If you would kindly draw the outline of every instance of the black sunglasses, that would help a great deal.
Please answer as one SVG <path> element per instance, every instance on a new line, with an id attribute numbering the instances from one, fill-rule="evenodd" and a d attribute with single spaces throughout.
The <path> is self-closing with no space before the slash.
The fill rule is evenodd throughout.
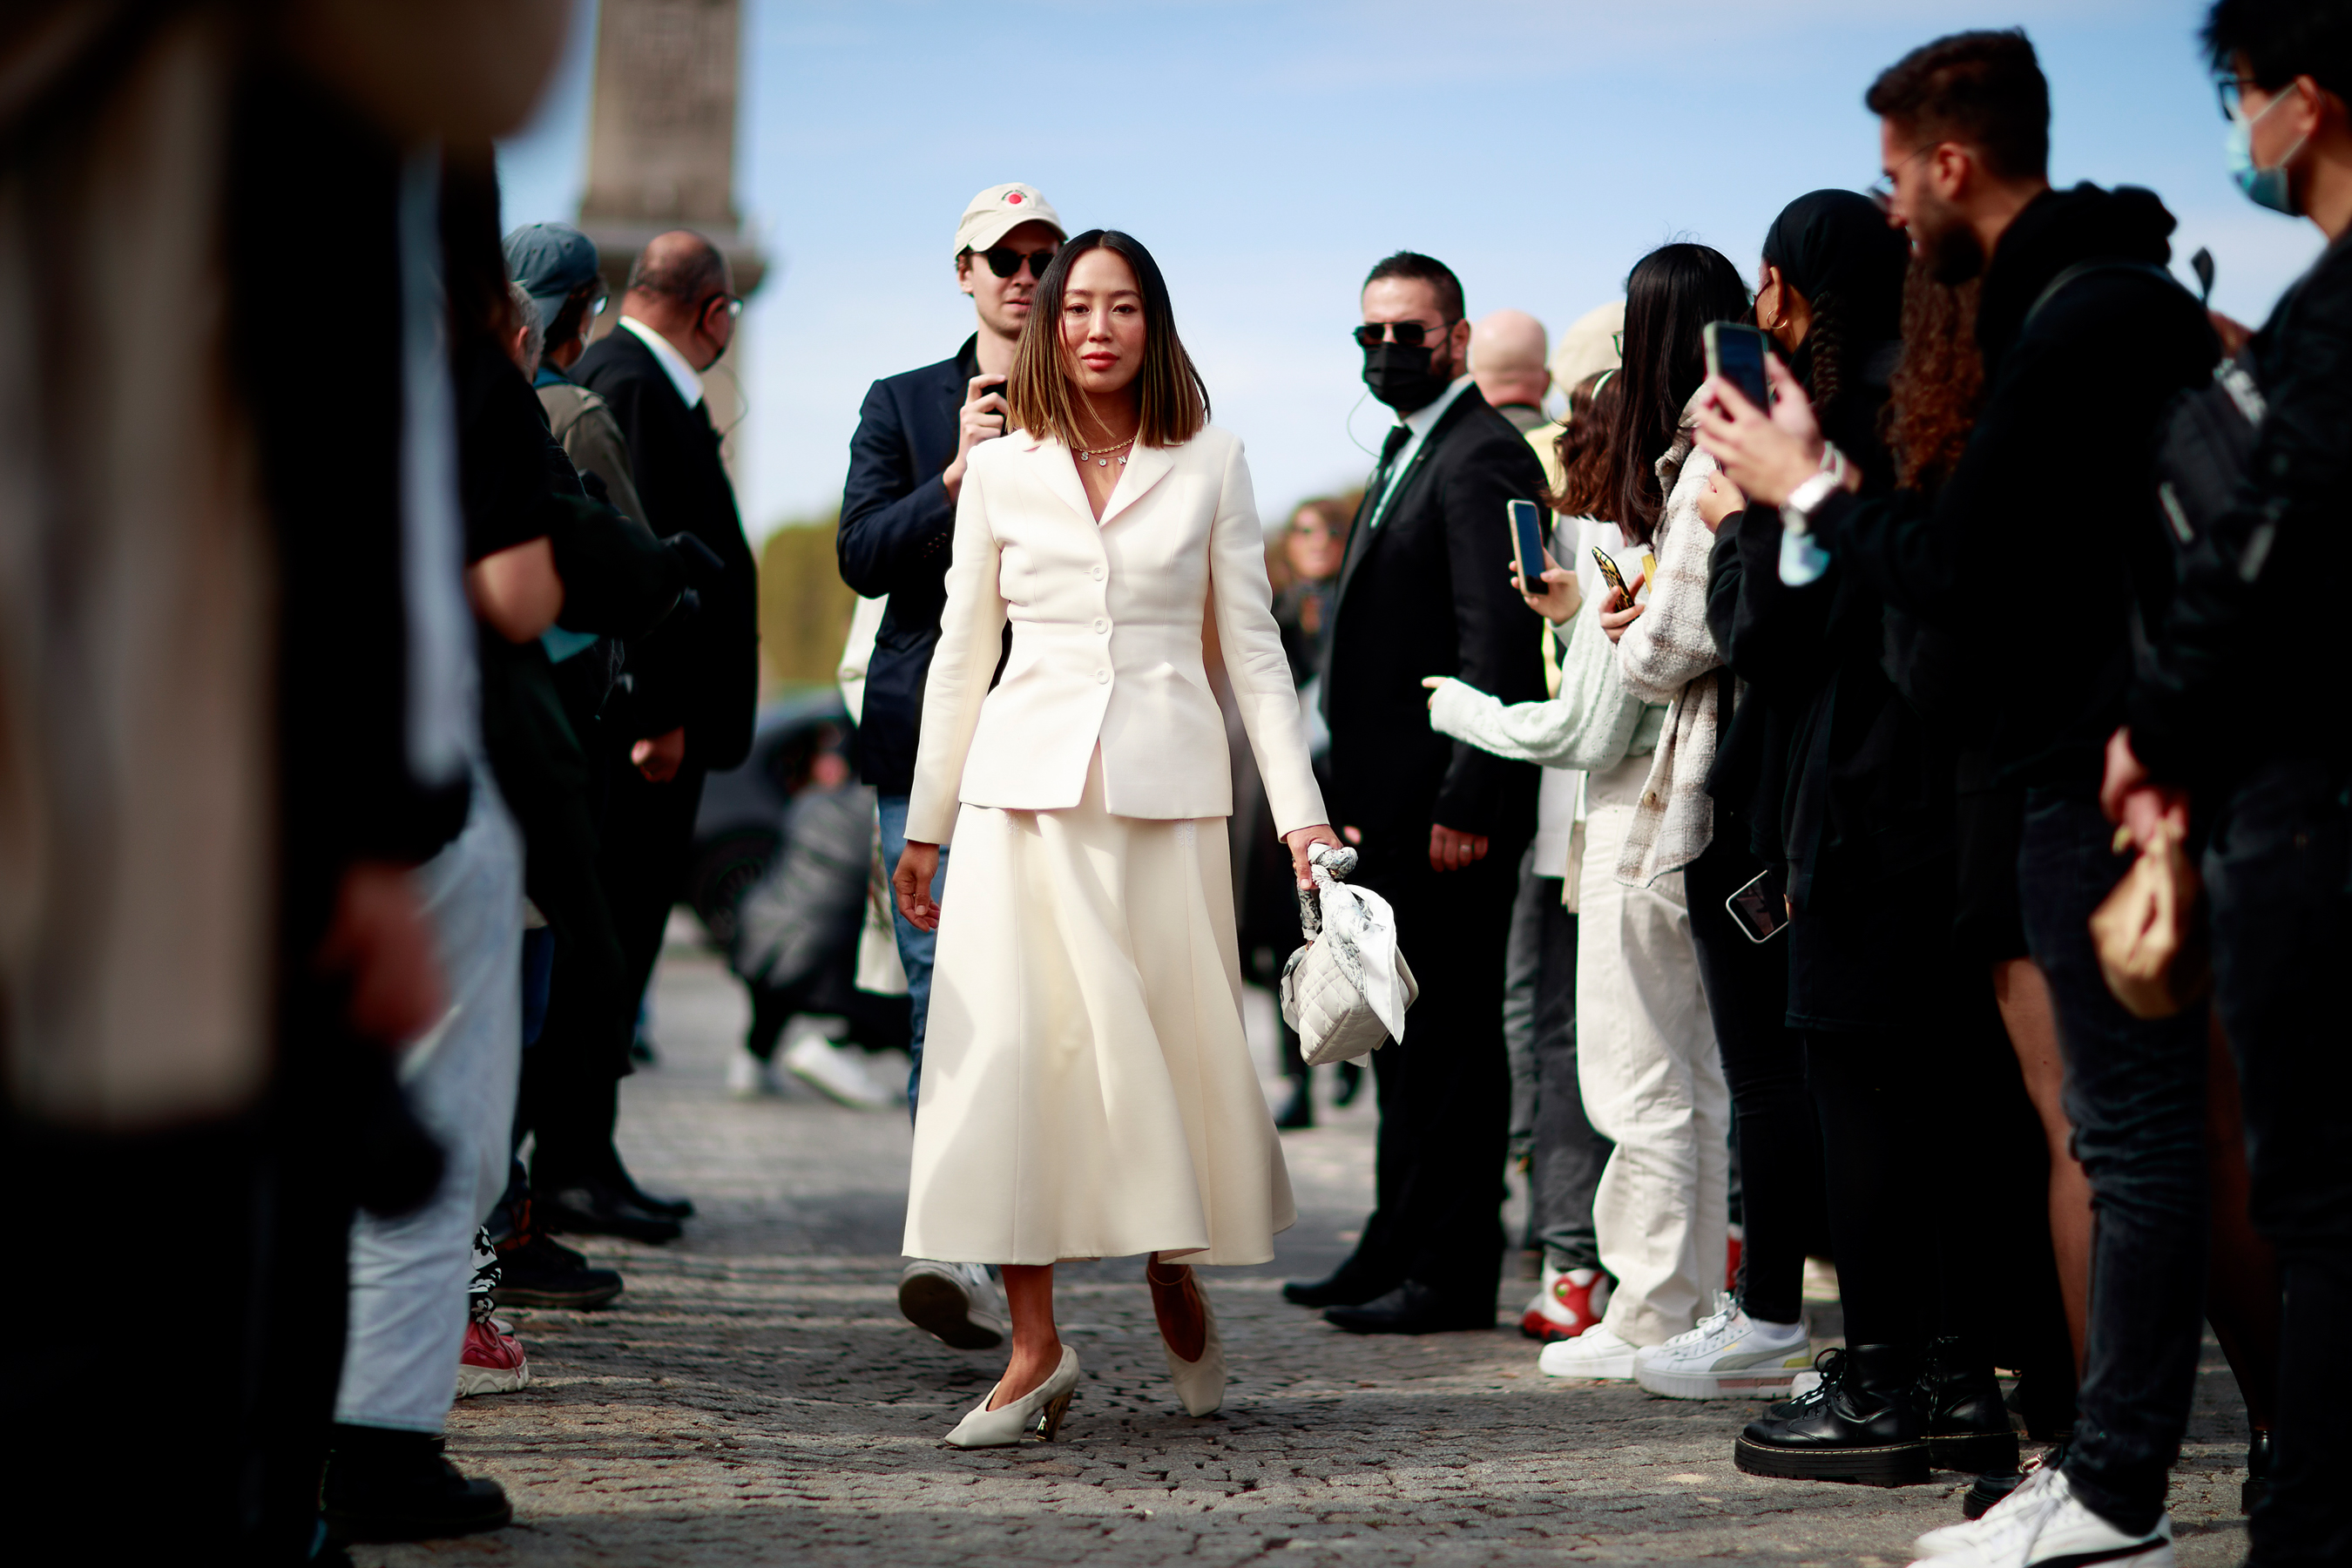
<path id="1" fill-rule="evenodd" d="M 1009 247 L 997 247 L 989 249 L 983 253 L 991 271 L 999 279 L 1010 279 L 1018 275 L 1024 261 L 1029 265 L 1033 279 L 1041 279 L 1055 256 L 1055 249 L 1048 248 L 1024 253 Z"/>
<path id="2" fill-rule="evenodd" d="M 1382 345 L 1388 332 L 1393 331 L 1395 343 L 1408 348 L 1423 346 L 1431 335 L 1431 330 L 1419 321 L 1405 321 L 1390 323 L 1364 323 L 1352 329 L 1351 336 L 1362 348 L 1370 349 Z M 1436 335 L 1443 336 L 1451 330 L 1452 322 L 1436 330 Z"/>

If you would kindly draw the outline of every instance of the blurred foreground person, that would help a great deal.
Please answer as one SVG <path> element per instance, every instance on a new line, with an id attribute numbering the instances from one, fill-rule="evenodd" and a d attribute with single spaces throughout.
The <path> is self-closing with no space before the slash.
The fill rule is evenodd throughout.
<path id="1" fill-rule="evenodd" d="M 20 1433 L 11 1474 L 16 1547 L 38 1561 L 299 1563 L 315 1560 L 320 1476 L 344 1339 L 345 1249 L 353 1206 L 399 1215 L 434 1191 L 442 1160 L 398 1095 L 394 1051 L 438 1015 L 442 985 L 411 872 L 452 837 L 467 814 L 464 695 L 470 661 L 454 493 L 425 478 L 452 470 L 434 247 L 436 161 L 410 150 L 438 137 L 488 138 L 520 123 L 556 56 L 567 7 L 289 5 L 257 19 L 235 7 L 20 6 L 7 26 L 48 47 L 18 63 L 0 121 L 0 378 L 19 417 L 0 426 L 0 859 L 7 1175 L 19 1190 L 69 1190 L 102 1212 L 142 1215 L 141 1278 L 173 1282 L 170 1311 L 127 1279 L 94 1281 L 75 1319 L 104 1354 L 58 1355 L 53 1300 L 11 1292 L 5 1413 Z M 378 368 L 320 396 L 320 322 L 352 360 Z M 288 265 L 324 231 L 346 247 L 333 274 Z"/>
<path id="2" fill-rule="evenodd" d="M 2161 834 L 2210 831 L 2202 871 L 2210 900 L 2214 1001 L 2239 1061 L 2255 1227 L 2278 1248 L 2285 1302 L 2269 1492 L 2251 1519 L 2251 1564 L 2352 1562 L 2352 1513 L 2337 1489 L 2352 1458 L 2326 1372 L 2337 1338 L 2332 1309 L 2352 1291 L 2352 1194 L 2339 1153 L 2352 1130 L 2352 1067 L 2338 981 L 2352 921 L 2346 896 L 2352 848 L 2346 790 L 2352 778 L 2352 728 L 2341 691 L 2324 680 L 2291 720 L 2249 725 L 2247 702 L 2286 668 L 2332 668 L 2340 658 L 2334 597 L 2347 568 L 2347 464 L 2352 453 L 2352 261 L 2344 238 L 2352 226 L 2352 7 L 2338 0 L 2221 0 L 2208 14 L 2203 38 L 2231 127 L 2233 177 L 2257 205 L 2309 219 L 2330 241 L 2319 262 L 2290 289 L 2231 369 L 2255 389 L 2253 438 L 2221 508 L 2192 515 L 2174 495 L 2174 517 L 2191 524 L 2179 588 L 2108 750 L 2104 802 L 2145 848 Z"/>
<path id="3" fill-rule="evenodd" d="M 1525 311 L 1505 308 L 1482 318 L 1473 328 L 1468 353 L 1468 371 L 1486 401 L 1524 435 L 1551 423 L 1542 405 L 1553 382 L 1547 362 L 1547 335 L 1541 321 Z"/>
<path id="4" fill-rule="evenodd" d="M 976 330 L 950 359 L 878 380 L 868 389 L 853 438 L 835 544 L 843 580 L 862 596 L 888 598 L 868 667 L 857 744 L 861 780 L 877 791 L 882 866 L 894 870 L 903 852 L 926 680 L 938 640 L 957 508 L 972 452 L 1007 431 L 1006 381 L 1041 279 L 1065 236 L 1057 212 L 1038 190 L 1018 182 L 989 187 L 974 195 L 959 220 L 952 244 L 957 284 L 972 300 Z M 992 1349 L 1003 1339 L 992 1310 L 995 1289 L 985 1269 L 918 1258 L 904 1269 L 898 1300 L 907 1319 L 958 1349 Z M 935 938 L 896 911 L 892 921 L 912 1013 L 908 1113 L 919 1111 Z M 943 895 L 949 855 L 943 846 L 933 899 Z"/>
<path id="5" fill-rule="evenodd" d="M 1013 1343 L 1005 1376 L 946 1438 L 957 1447 L 1015 1445 L 1034 1428 L 1052 1438 L 1079 1383 L 1078 1356 L 1057 1337 L 1052 1269 L 1062 1258 L 1150 1254 L 1145 1271 L 1180 1404 L 1195 1416 L 1221 1406 L 1226 1369 L 1213 1312 L 1190 1264 L 1262 1264 L 1295 1215 L 1286 1171 L 1244 1036 L 1226 819 L 1234 802 L 1223 722 L 1202 666 L 1204 604 L 1299 883 L 1312 843 L 1332 844 L 1270 602 L 1260 529 L 1239 442 L 1207 425 L 1208 397 L 1177 335 L 1165 283 L 1148 252 L 1128 235 L 1095 229 L 1068 242 L 1045 272 L 1009 376 L 1011 418 L 1022 434 L 970 454 L 895 896 L 910 921 L 940 931 L 925 1110 L 917 1120 L 905 1247 L 910 1257 L 1002 1265 Z M 931 898 L 939 847 L 954 837 L 961 858 L 953 892 Z M 1016 635 L 1004 681 L 989 689 L 1007 624 Z"/>

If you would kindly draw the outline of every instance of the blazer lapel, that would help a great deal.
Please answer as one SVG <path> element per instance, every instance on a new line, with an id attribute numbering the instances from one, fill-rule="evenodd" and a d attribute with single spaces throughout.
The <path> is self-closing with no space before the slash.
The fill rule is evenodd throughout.
<path id="1" fill-rule="evenodd" d="M 1334 604 L 1344 603 L 1352 578 L 1364 557 L 1370 553 L 1382 535 L 1392 531 L 1411 499 L 1411 492 L 1419 477 L 1477 395 L 1475 387 L 1465 388 L 1418 446 L 1410 463 L 1387 493 L 1392 494 L 1395 500 L 1382 510 L 1380 496 L 1367 492 L 1352 527 Z M 1369 526 L 1376 517 L 1381 521 L 1378 529 Z"/>
<path id="2" fill-rule="evenodd" d="M 1066 446 L 1053 438 L 1045 438 L 1029 449 L 1028 456 L 1037 467 L 1045 487 L 1091 526 L 1095 521 L 1093 511 L 1076 471 L 1073 453 Z"/>
<path id="3" fill-rule="evenodd" d="M 1111 496 L 1108 499 L 1100 521 L 1105 527 L 1133 504 L 1175 466 L 1177 449 L 1138 446 L 1131 450 L 1127 462 L 1121 468 Z"/>

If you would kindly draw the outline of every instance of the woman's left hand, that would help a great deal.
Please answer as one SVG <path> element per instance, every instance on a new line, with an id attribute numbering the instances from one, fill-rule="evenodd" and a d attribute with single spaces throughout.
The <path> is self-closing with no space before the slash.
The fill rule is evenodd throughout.
<path id="1" fill-rule="evenodd" d="M 1312 846 L 1324 844 L 1338 847 L 1343 847 L 1341 840 L 1328 824 L 1319 824 L 1285 833 L 1283 837 L 1292 858 L 1297 884 L 1301 889 L 1314 886 L 1308 857 Z"/>
<path id="2" fill-rule="evenodd" d="M 1738 388 L 1720 377 L 1709 377 L 1701 389 L 1706 395 L 1697 411 L 1697 443 L 1712 456 L 1725 474 L 1751 501 L 1776 506 L 1820 468 L 1824 444 L 1816 417 L 1802 387 L 1776 356 L 1767 355 L 1766 367 L 1775 395 L 1771 414 L 1757 409 Z"/>
<path id="3" fill-rule="evenodd" d="M 1747 500 L 1737 486 L 1722 472 L 1718 471 L 1708 476 L 1706 487 L 1697 500 L 1697 510 L 1702 521 L 1711 533 L 1717 533 L 1725 519 L 1745 509 Z"/>

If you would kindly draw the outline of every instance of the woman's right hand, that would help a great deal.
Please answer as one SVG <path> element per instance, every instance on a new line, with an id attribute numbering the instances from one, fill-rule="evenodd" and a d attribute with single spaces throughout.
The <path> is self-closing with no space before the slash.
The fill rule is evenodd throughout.
<path id="1" fill-rule="evenodd" d="M 1512 582 L 1528 605 L 1556 626 L 1563 626 L 1573 620 L 1582 604 L 1582 592 L 1575 573 L 1560 568 L 1548 552 L 1543 552 L 1542 592 L 1532 592 L 1519 577 L 1516 562 L 1509 567 Z"/>
<path id="2" fill-rule="evenodd" d="M 1633 603 L 1633 597 L 1640 593 L 1646 580 L 1645 574 L 1637 574 L 1631 582 L 1625 595 L 1612 595 L 1607 605 L 1599 614 L 1599 623 L 1612 645 L 1619 641 L 1625 628 L 1641 616 L 1645 606 Z"/>
<path id="3" fill-rule="evenodd" d="M 939 868 L 940 851 L 938 845 L 909 840 L 907 844 L 892 877 L 892 886 L 898 912 L 918 929 L 926 931 L 935 931 L 939 922 L 939 906 L 930 894 Z"/>

